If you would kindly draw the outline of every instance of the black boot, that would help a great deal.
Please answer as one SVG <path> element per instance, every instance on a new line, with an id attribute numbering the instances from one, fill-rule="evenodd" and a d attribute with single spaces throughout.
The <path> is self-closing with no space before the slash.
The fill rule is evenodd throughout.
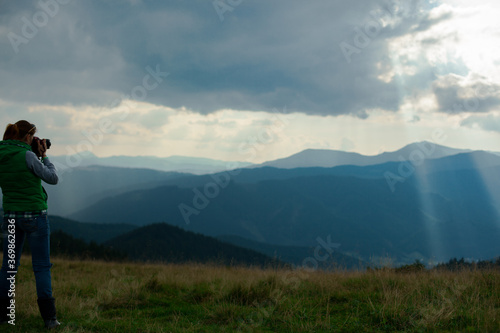
<path id="1" fill-rule="evenodd" d="M 37 301 L 41 315 L 45 323 L 45 327 L 49 329 L 55 328 L 61 324 L 57 321 L 56 315 L 55 300 L 54 298 L 49 298 L 47 299 L 38 299 Z"/>
<path id="2" fill-rule="evenodd" d="M 10 298 L 0 298 L 0 324 L 8 323 L 7 322 L 11 319 L 7 316 L 10 312 L 11 311 L 7 308 L 11 305 Z"/>

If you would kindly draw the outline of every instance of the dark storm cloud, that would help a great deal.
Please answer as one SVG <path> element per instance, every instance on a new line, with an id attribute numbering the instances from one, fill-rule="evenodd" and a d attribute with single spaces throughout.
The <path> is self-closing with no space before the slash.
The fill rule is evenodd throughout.
<path id="1" fill-rule="evenodd" d="M 12 35 L 23 37 L 26 21 L 33 23 L 43 7 L 58 0 L 0 2 L 0 99 L 35 103 L 108 105 L 123 94 L 130 94 L 134 87 L 141 85 L 147 72 L 146 67 L 158 68 L 170 74 L 157 88 L 147 92 L 146 101 L 171 107 L 184 106 L 197 112 L 208 113 L 223 108 L 254 110 L 269 110 L 286 106 L 288 110 L 323 115 L 353 114 L 365 118 L 367 109 L 378 108 L 397 110 L 402 99 L 395 81 L 387 83 L 380 80 L 380 64 L 390 63 L 387 39 L 427 28 L 446 18 L 430 19 L 424 1 L 369 1 L 361 0 L 343 1 L 321 0 L 309 2 L 296 0 L 278 1 L 251 0 L 243 1 L 212 0 L 134 1 L 105 0 L 60 2 L 56 13 L 47 20 L 27 42 L 13 46 Z M 358 50 L 348 57 L 341 47 L 342 42 Z M 416 83 L 425 87 L 429 82 L 423 81 Z"/>

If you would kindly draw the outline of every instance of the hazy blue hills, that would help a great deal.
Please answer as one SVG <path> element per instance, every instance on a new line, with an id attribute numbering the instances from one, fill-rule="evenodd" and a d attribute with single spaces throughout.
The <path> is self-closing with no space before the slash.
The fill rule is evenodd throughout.
<path id="1" fill-rule="evenodd" d="M 103 223 L 123 223 L 143 225 L 156 221 L 161 221 L 209 236 L 233 235 L 273 245 L 315 247 L 318 237 L 331 237 L 335 243 L 341 243 L 340 252 L 367 260 L 388 255 L 403 261 L 425 258 L 445 261 L 452 257 L 490 258 L 499 254 L 500 248 L 497 241 L 500 234 L 496 188 L 500 188 L 496 165 L 500 165 L 500 157 L 484 152 L 472 152 L 423 161 L 417 164 L 394 162 L 371 166 L 341 166 L 333 168 L 301 168 L 288 170 L 268 168 L 247 169 L 225 178 L 217 175 L 193 176 L 190 184 L 194 187 L 173 185 L 134 191 L 104 199 L 72 216 L 76 220 Z M 387 173 L 396 178 L 387 178 Z"/>
<path id="2" fill-rule="evenodd" d="M 500 156 L 491 153 L 480 151 L 462 153 L 441 158 L 418 160 L 414 164 L 410 161 L 387 162 L 380 164 L 363 166 L 351 165 L 342 165 L 335 167 L 304 167 L 288 169 L 282 169 L 268 166 L 257 168 L 245 168 L 233 170 L 229 170 L 207 175 L 180 175 L 152 184 L 148 184 L 150 188 L 162 186 L 177 186 L 183 188 L 201 187 L 209 183 L 225 184 L 229 181 L 240 183 L 253 183 L 265 180 L 284 180 L 299 177 L 324 175 L 339 176 L 351 176 L 359 178 L 373 178 L 371 179 L 394 177 L 405 179 L 412 175 L 418 170 L 419 175 L 428 174 L 444 171 L 452 171 L 464 169 L 483 169 L 491 167 L 500 166 Z"/>
<path id="3" fill-rule="evenodd" d="M 350 164 L 327 168 L 317 166 L 304 168 L 282 169 L 271 167 L 265 167 L 252 169 L 242 168 L 235 170 L 224 170 L 218 173 L 203 175 L 195 175 L 183 172 L 166 172 L 148 169 L 135 169 L 123 164 L 127 167 L 84 166 L 60 170 L 60 183 L 56 186 L 44 185 L 49 195 L 50 211 L 53 215 L 68 216 L 87 207 L 105 198 L 140 189 L 151 189 L 156 187 L 169 185 L 190 188 L 201 186 L 214 181 L 223 182 L 229 180 L 237 182 L 254 182 L 273 179 L 286 179 L 303 176 L 324 175 L 351 176 L 363 178 L 383 178 L 387 172 L 392 172 L 395 176 L 399 176 L 399 168 L 406 172 L 402 161 L 365 166 L 359 166 Z M 427 159 L 425 173 L 447 170 L 455 170 L 459 168 L 482 168 L 489 166 L 500 165 L 500 156 L 484 152 L 475 152 L 470 154 L 460 154 L 438 159 Z M 416 152 L 413 157 L 421 155 L 426 158 L 447 153 L 457 152 L 457 150 L 440 146 L 429 146 L 426 142 L 407 146 L 396 152 L 376 155 L 380 157 L 410 154 Z M 308 163 L 317 163 L 312 158 Z M 421 147 L 420 151 L 411 147 Z M 330 154 L 331 150 L 324 153 Z"/>
<path id="4" fill-rule="evenodd" d="M 182 156 L 159 157 L 151 156 L 120 156 L 98 157 L 90 152 L 83 152 L 75 155 L 57 156 L 51 157 L 54 163 L 61 168 L 75 168 L 98 165 L 99 166 L 135 168 L 138 169 L 153 169 L 166 172 L 174 172 L 181 171 L 184 173 L 201 174 L 212 173 L 228 169 L 228 163 L 231 165 L 237 164 L 241 167 L 251 166 L 251 163 L 245 162 L 230 162 L 206 158 Z"/>
<path id="5" fill-rule="evenodd" d="M 266 167 L 251 169 L 246 168 L 226 171 L 208 175 L 195 175 L 177 172 L 164 172 L 156 170 L 93 166 L 74 168 L 63 173 L 60 182 L 57 186 L 44 185 L 49 195 L 50 212 L 55 215 L 68 216 L 97 202 L 102 199 L 141 189 L 152 189 L 156 187 L 169 185 L 185 188 L 201 187 L 206 184 L 216 182 L 223 183 L 230 181 L 245 183 L 255 183 L 263 180 L 280 179 L 289 179 L 298 177 L 322 175 L 351 176 L 362 178 L 384 178 L 388 171 L 398 178 L 402 173 L 405 177 L 408 172 L 406 165 L 401 162 L 387 162 L 383 164 L 364 166 L 344 165 L 331 168 L 314 167 L 306 168 L 282 169 Z M 426 160 L 425 167 L 418 170 L 427 174 L 443 171 L 463 169 L 482 169 L 495 166 L 500 166 L 500 156 L 484 152 L 473 152 L 460 154 L 438 159 L 432 159 Z"/>
<path id="6" fill-rule="evenodd" d="M 342 165 L 351 165 L 362 166 L 380 164 L 399 161 L 402 159 L 409 160 L 421 152 L 426 159 L 434 159 L 466 152 L 470 151 L 468 150 L 451 148 L 426 141 L 410 144 L 394 152 L 385 152 L 377 155 L 369 156 L 356 153 L 332 150 L 312 149 L 308 149 L 288 157 L 272 161 L 266 162 L 257 167 L 268 166 L 287 169 L 292 168 L 317 167 L 332 167 Z"/>
<path id="7" fill-rule="evenodd" d="M 50 213 L 56 215 L 66 216 L 109 196 L 128 192 L 134 190 L 153 187 L 157 184 L 163 181 L 184 176 L 186 174 L 175 172 L 163 172 L 158 170 L 125 168 L 98 166 L 88 166 L 63 170 L 60 174 L 59 183 L 55 186 L 43 184 L 49 196 L 49 205 Z"/>
<path id="8" fill-rule="evenodd" d="M 317 237 L 330 237 L 336 243 L 340 243 L 342 252 L 366 259 L 388 255 L 402 261 L 423 258 L 434 258 L 441 261 L 454 257 L 466 257 L 489 258 L 500 252 L 498 220 L 497 212 L 487 201 L 475 208 L 479 214 L 474 214 L 460 201 L 453 201 L 437 194 L 419 194 L 414 186 L 408 182 L 403 183 L 394 193 L 390 192 L 384 180 L 372 180 L 319 176 L 282 181 L 267 181 L 256 184 L 230 184 L 197 215 L 190 216 L 190 224 L 186 225 L 178 208 L 181 203 L 189 203 L 193 198 L 193 191 L 173 187 L 165 187 L 144 191 L 138 191 L 103 201 L 75 217 L 88 221 L 113 223 L 125 221 L 129 223 L 142 224 L 157 218 L 193 231 L 213 236 L 231 234 L 271 244 L 315 247 Z"/>

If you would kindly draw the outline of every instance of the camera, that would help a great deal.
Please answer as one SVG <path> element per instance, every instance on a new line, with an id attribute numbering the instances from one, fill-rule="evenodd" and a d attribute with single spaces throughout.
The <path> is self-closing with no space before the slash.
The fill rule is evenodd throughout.
<path id="1" fill-rule="evenodd" d="M 38 142 L 39 142 L 43 140 L 37 137 L 34 137 L 32 142 L 31 147 L 32 151 L 39 157 L 38 146 Z M 46 145 L 48 150 L 51 147 L 51 143 L 50 139 L 44 139 L 46 140 Z"/>

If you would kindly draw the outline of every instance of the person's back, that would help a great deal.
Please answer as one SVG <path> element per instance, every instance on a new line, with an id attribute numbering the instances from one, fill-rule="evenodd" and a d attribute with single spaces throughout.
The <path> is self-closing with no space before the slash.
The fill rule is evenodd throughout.
<path id="1" fill-rule="evenodd" d="M 41 179 L 28 169 L 26 161 L 26 155 L 30 148 L 27 144 L 14 140 L 5 140 L 0 143 L 0 186 L 4 194 L 4 211 L 34 211 L 47 209 L 46 196 L 43 192 L 41 183 Z M 32 191 L 36 188 L 36 192 Z"/>
<path id="2" fill-rule="evenodd" d="M 33 270 L 35 275 L 39 309 L 47 328 L 53 328 L 60 325 L 56 318 L 55 300 L 52 295 L 51 277 L 50 270 L 50 231 L 47 213 L 47 195 L 42 185 L 42 180 L 49 184 L 57 184 L 58 180 L 55 168 L 45 154 L 47 147 L 44 139 L 38 145 L 38 155 L 32 151 L 31 146 L 36 130 L 35 126 L 26 121 L 20 121 L 15 124 L 9 124 L 4 135 L 4 140 L 0 142 L 0 184 L 3 194 L 3 205 L 4 215 L 2 227 L 3 241 L 3 260 L 0 272 L 0 323 L 6 323 L 15 324 L 15 279 L 25 239 L 31 244 Z"/>

